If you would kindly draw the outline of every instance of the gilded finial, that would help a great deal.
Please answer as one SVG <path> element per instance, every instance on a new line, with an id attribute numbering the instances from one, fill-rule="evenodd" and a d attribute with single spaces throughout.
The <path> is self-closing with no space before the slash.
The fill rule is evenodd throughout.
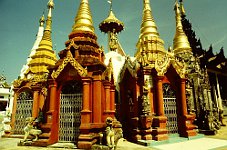
<path id="1" fill-rule="evenodd" d="M 45 20 L 44 14 L 43 14 L 39 21 L 41 27 L 43 27 Z"/>
<path id="2" fill-rule="evenodd" d="M 180 9 L 182 17 L 183 16 L 185 16 L 186 12 L 185 11 L 183 3 L 183 0 L 179 0 L 180 4 Z"/>
<path id="3" fill-rule="evenodd" d="M 110 10 L 112 10 L 112 0 L 108 0 L 108 2 L 110 5 Z"/>
<path id="4" fill-rule="evenodd" d="M 53 0 L 49 0 L 48 5 L 47 3 L 48 13 L 48 17 L 52 17 L 52 9 L 54 9 L 54 4 Z"/>
<path id="5" fill-rule="evenodd" d="M 72 31 L 86 31 L 93 32 L 94 34 L 94 29 L 91 13 L 89 5 L 89 1 L 87 0 L 81 0 L 78 12 L 76 17 L 75 18 L 75 22 L 72 28 Z"/>
<path id="6" fill-rule="evenodd" d="M 177 52 L 183 50 L 191 50 L 191 48 L 187 37 L 183 30 L 183 26 L 181 20 L 181 13 L 179 9 L 180 9 L 179 5 L 177 0 L 176 0 L 174 8 L 176 17 L 176 31 L 174 39 L 174 43 L 173 48 L 175 52 Z"/>
<path id="7" fill-rule="evenodd" d="M 54 8 L 54 4 L 53 0 L 49 0 L 48 4 L 48 8 L 52 8 L 53 9 Z"/>

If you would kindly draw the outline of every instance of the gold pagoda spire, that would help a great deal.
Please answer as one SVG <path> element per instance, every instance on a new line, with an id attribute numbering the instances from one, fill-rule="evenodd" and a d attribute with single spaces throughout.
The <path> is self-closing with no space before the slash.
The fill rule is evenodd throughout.
<path id="1" fill-rule="evenodd" d="M 93 32 L 94 34 L 94 29 L 91 13 L 89 5 L 89 1 L 87 0 L 81 0 L 78 12 L 77 11 L 77 16 L 75 18 L 75 22 L 72 28 L 72 31 L 86 31 Z"/>
<path id="2" fill-rule="evenodd" d="M 54 8 L 54 4 L 53 0 L 49 0 L 47 7 L 48 7 L 48 14 L 46 22 L 46 27 L 41 41 L 40 41 L 38 49 L 37 49 L 35 54 L 30 58 L 32 58 L 29 64 L 29 68 L 32 73 L 37 75 L 41 75 L 45 73 L 48 73 L 48 67 L 50 67 L 54 66 L 56 61 L 57 61 L 56 55 L 52 48 L 51 32 L 52 28 L 52 9 Z"/>
<path id="3" fill-rule="evenodd" d="M 150 0 L 143 0 L 143 6 L 144 4 L 143 10 L 143 14 L 141 26 L 140 30 L 140 34 L 139 39 L 137 43 L 137 51 L 135 55 L 138 59 L 142 56 L 142 54 L 150 55 L 151 51 L 165 51 L 164 45 L 164 41 L 161 39 L 157 30 L 157 26 L 156 25 L 153 17 L 151 8 L 150 4 Z"/>
<path id="4" fill-rule="evenodd" d="M 152 11 L 150 5 L 150 0 L 143 0 L 144 6 L 143 11 L 143 15 L 141 27 L 140 32 L 140 37 L 146 36 L 146 35 L 150 36 L 154 36 L 158 37 L 159 35 L 158 30 L 157 32 L 157 27 L 154 20 L 152 13 Z"/>
<path id="5" fill-rule="evenodd" d="M 43 27 L 44 25 L 45 19 L 44 14 L 43 14 L 39 21 L 40 25 L 40 27 Z"/>
<path id="6" fill-rule="evenodd" d="M 175 9 L 176 19 L 176 31 L 174 39 L 173 48 L 173 49 L 175 53 L 179 52 L 183 50 L 191 50 L 190 44 L 186 35 L 183 30 L 183 26 L 181 20 L 181 14 L 177 0 L 176 0 L 175 4 L 175 8 L 173 9 Z"/>
<path id="7" fill-rule="evenodd" d="M 180 7 L 181 15 L 184 16 L 185 16 L 186 13 L 184 8 L 183 1 L 184 0 L 180 0 Z"/>

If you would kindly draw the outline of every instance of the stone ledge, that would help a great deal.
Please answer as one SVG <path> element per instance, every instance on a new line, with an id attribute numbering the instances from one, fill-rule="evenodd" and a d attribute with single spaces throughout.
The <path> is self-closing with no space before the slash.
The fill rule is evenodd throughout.
<path id="1" fill-rule="evenodd" d="M 92 146 L 91 149 L 92 150 L 111 150 L 108 146 L 104 145 L 98 145 L 96 144 Z"/>

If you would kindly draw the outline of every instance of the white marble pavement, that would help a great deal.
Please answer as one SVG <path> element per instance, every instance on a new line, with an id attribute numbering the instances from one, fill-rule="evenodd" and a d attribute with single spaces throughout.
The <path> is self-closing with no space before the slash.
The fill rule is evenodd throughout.
<path id="1" fill-rule="evenodd" d="M 216 139 L 204 137 L 204 138 L 195 139 L 182 142 L 167 144 L 165 144 L 154 146 L 153 147 L 159 150 L 221 150 L 227 150 L 227 140 Z"/>

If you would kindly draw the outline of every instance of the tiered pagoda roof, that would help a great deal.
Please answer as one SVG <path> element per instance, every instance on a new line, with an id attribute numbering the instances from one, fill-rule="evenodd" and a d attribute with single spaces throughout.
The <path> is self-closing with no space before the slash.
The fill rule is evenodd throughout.
<path id="1" fill-rule="evenodd" d="M 69 35 L 69 40 L 65 42 L 66 47 L 68 47 L 72 42 L 72 40 L 74 44 L 71 46 L 70 50 L 73 56 L 76 60 L 78 62 L 84 67 L 88 67 L 88 70 L 94 70 L 98 69 L 105 70 L 105 66 L 103 62 L 104 53 L 102 49 L 99 46 L 97 42 L 97 37 L 94 31 L 93 20 L 92 22 L 92 17 L 88 0 L 81 0 L 78 12 L 77 13 L 74 24 L 72 28 L 72 31 Z M 58 53 L 61 59 L 62 59 L 67 56 L 66 55 L 67 51 L 66 49 Z M 58 66 L 61 60 L 57 63 Z"/>
<path id="2" fill-rule="evenodd" d="M 156 26 L 150 5 L 150 0 L 143 0 L 144 7 L 143 8 L 143 12 L 142 23 L 141 23 L 139 39 L 137 43 L 137 51 L 135 55 L 135 57 L 140 58 L 143 52 L 144 53 L 149 53 L 152 51 L 161 51 L 165 53 L 164 42 L 160 37 L 158 32 L 157 30 L 157 26 Z M 153 61 L 152 59 L 151 61 Z"/>
<path id="3" fill-rule="evenodd" d="M 51 30 L 52 18 L 52 10 L 54 7 L 54 5 L 53 0 L 50 0 L 48 3 L 48 14 L 46 22 L 46 26 L 42 39 L 39 44 L 39 48 L 37 49 L 35 54 L 31 57 L 31 60 L 29 64 L 28 63 L 30 73 L 33 75 L 37 76 L 36 77 L 40 76 L 40 77 L 48 73 L 49 73 L 48 68 L 50 68 L 54 66 L 57 60 L 55 52 L 54 53 L 52 44 L 51 35 Z"/>

